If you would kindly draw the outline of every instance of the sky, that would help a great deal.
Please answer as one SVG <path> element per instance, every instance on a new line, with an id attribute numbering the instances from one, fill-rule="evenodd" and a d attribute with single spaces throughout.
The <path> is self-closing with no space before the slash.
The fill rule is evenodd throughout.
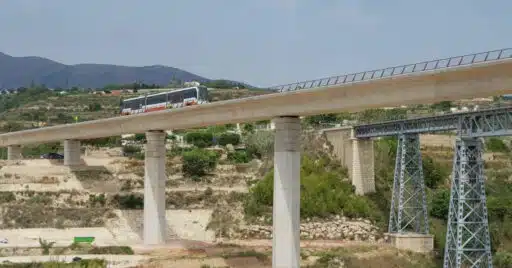
<path id="1" fill-rule="evenodd" d="M 439 0 L 419 1 L 397 0 L 143 0 L 0 0 L 0 51 L 13 56 L 41 56 L 66 64 L 99 63 L 134 66 L 165 65 L 180 68 L 211 79 L 223 78 L 246 82 L 258 86 L 270 86 L 336 75 L 477 52 L 512 47 L 512 0 L 483 1 L 479 0 Z"/>

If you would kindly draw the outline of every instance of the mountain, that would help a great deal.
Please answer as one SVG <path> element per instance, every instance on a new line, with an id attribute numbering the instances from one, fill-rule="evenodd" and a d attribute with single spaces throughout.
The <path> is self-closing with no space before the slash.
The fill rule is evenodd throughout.
<path id="1" fill-rule="evenodd" d="M 38 57 L 14 57 L 0 52 L 0 88 L 15 88 L 24 86 L 28 86 L 32 83 L 39 84 L 43 84 L 51 88 L 68 88 L 72 87 L 95 88 L 100 88 L 109 84 L 126 84 L 138 81 L 148 84 L 168 85 L 172 78 L 184 81 L 195 81 L 206 82 L 211 80 L 177 68 L 157 65 L 151 66 L 135 67 L 101 64 L 87 64 L 67 65 L 44 58 Z"/>

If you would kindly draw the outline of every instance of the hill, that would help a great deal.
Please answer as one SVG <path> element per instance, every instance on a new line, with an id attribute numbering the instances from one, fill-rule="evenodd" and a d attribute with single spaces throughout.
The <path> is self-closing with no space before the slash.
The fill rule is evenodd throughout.
<path id="1" fill-rule="evenodd" d="M 69 88 L 73 87 L 92 88 L 100 88 L 110 84 L 126 84 L 141 81 L 146 84 L 167 85 L 173 79 L 183 81 L 192 81 L 207 82 L 212 80 L 177 68 L 158 65 L 138 67 L 134 67 L 100 64 L 88 64 L 66 65 L 49 59 L 38 57 L 14 57 L 0 52 L 0 88 L 11 88 L 26 87 L 32 84 L 44 85 L 51 88 Z"/>
<path id="2" fill-rule="evenodd" d="M 30 88 L 17 94 L 0 94 L 0 133 L 35 127 L 43 123 L 46 125 L 55 125 L 75 122 L 75 115 L 79 121 L 85 121 L 105 118 L 114 117 L 119 115 L 119 103 L 121 98 L 127 98 L 140 95 L 144 93 L 124 94 L 120 96 L 107 94 L 105 95 L 85 93 L 71 90 L 67 94 L 63 94 L 43 88 Z M 211 102 L 262 95 L 271 93 L 271 91 L 264 90 L 242 89 L 212 89 L 209 93 L 209 98 Z"/>

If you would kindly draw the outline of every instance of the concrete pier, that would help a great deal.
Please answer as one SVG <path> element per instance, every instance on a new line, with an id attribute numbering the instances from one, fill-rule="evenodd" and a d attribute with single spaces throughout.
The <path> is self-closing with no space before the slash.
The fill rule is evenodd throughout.
<path id="1" fill-rule="evenodd" d="M 296 268 L 300 267 L 300 143 L 301 127 L 299 117 L 280 117 L 275 119 L 271 122 L 275 125 L 274 179 L 273 212 L 273 250 L 272 259 L 273 267 L 285 267 Z"/>
<path id="2" fill-rule="evenodd" d="M 18 160 L 22 158 L 22 153 L 21 146 L 17 145 L 9 145 L 7 151 L 7 159 L 10 160 Z"/>
<path id="3" fill-rule="evenodd" d="M 359 139 L 352 137 L 352 163 L 351 168 L 349 172 L 352 177 L 352 183 L 355 187 L 357 195 L 363 195 L 375 192 L 375 185 L 374 162 L 374 155 L 373 140 L 369 139 Z"/>
<path id="4" fill-rule="evenodd" d="M 64 143 L 64 165 L 67 166 L 77 166 L 81 164 L 81 158 L 80 141 L 78 140 L 65 140 Z"/>
<path id="5" fill-rule="evenodd" d="M 165 141 L 166 133 L 163 131 L 150 131 L 145 133 L 147 142 L 145 152 L 145 168 L 144 191 L 144 210 L 143 239 L 145 245 L 161 245 L 165 243 L 166 231 L 165 192 L 165 183 L 166 179 L 165 166 L 165 160 L 166 154 Z"/>
<path id="6" fill-rule="evenodd" d="M 355 187 L 356 194 L 360 195 L 375 192 L 374 156 L 373 141 L 372 139 L 359 139 L 354 137 L 354 131 L 352 127 L 337 127 L 339 128 L 324 129 L 322 132 L 333 147 L 333 152 L 338 159 L 340 160 L 342 165 L 347 167 L 352 183 Z"/>

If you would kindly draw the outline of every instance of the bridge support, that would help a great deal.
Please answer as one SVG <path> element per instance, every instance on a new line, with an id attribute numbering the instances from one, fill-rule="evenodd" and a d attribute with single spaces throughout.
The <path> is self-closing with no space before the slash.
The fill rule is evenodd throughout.
<path id="1" fill-rule="evenodd" d="M 148 131 L 146 135 L 147 144 L 145 150 L 145 168 L 144 191 L 144 207 L 143 238 L 145 245 L 160 245 L 165 243 L 167 223 L 166 221 L 165 200 L 166 175 L 165 170 L 165 159 L 166 155 L 165 140 L 166 135 L 164 131 Z"/>
<path id="2" fill-rule="evenodd" d="M 484 181 L 482 153 L 482 143 L 480 139 L 474 138 L 463 138 L 457 140 L 455 146 L 455 153 L 453 163 L 452 180 L 448 224 L 446 239 L 444 262 L 444 268 L 457 268 L 466 267 L 470 268 L 483 267 L 492 268 L 491 244 L 489 232 Z"/>
<path id="3" fill-rule="evenodd" d="M 22 149 L 20 145 L 9 145 L 7 151 L 7 160 L 18 160 L 22 158 Z"/>
<path id="4" fill-rule="evenodd" d="M 427 215 L 427 206 L 425 193 L 425 189 L 419 138 L 418 134 L 403 134 L 398 136 L 398 141 L 391 206 L 389 225 L 389 232 L 390 242 L 398 248 L 408 249 L 413 251 L 422 252 L 428 252 L 433 250 L 433 238 L 429 233 L 429 227 Z"/>
<path id="5" fill-rule="evenodd" d="M 340 160 L 342 165 L 347 167 L 353 186 L 354 185 L 356 194 L 360 195 L 375 192 L 374 158 L 373 140 L 368 138 L 359 139 L 354 136 L 354 129 L 351 127 L 342 127 L 322 130 L 322 133 L 333 147 L 333 154 Z"/>
<path id="6" fill-rule="evenodd" d="M 272 267 L 291 267 L 296 268 L 300 267 L 300 143 L 301 127 L 299 117 L 281 117 L 274 119 L 272 123 L 275 125 L 274 178 L 273 211 L 273 242 Z"/>
<path id="7" fill-rule="evenodd" d="M 65 140 L 64 143 L 64 165 L 67 166 L 77 166 L 81 164 L 81 158 L 80 141 L 78 140 Z"/>
<path id="8" fill-rule="evenodd" d="M 355 193 L 359 195 L 366 195 L 364 194 L 375 192 L 374 160 L 373 140 L 369 139 L 365 139 L 351 138 L 352 142 L 352 162 L 351 169 L 352 183 L 355 187 Z"/>

